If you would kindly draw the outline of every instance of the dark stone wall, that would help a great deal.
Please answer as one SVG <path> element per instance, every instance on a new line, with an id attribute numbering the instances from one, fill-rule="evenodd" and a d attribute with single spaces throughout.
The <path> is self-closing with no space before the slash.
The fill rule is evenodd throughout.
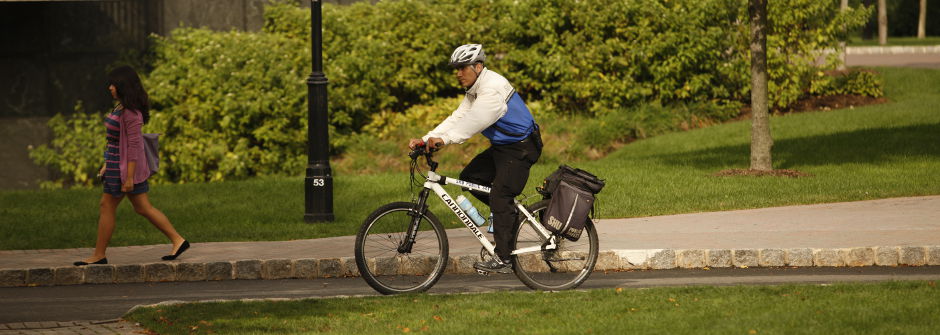
<path id="1" fill-rule="evenodd" d="M 90 107 L 106 106 L 110 103 L 104 83 L 105 67 L 114 61 L 122 48 L 141 48 L 147 33 L 138 28 L 146 24 L 122 25 L 121 18 L 114 18 L 108 11 L 111 3 L 80 2 L 76 3 L 0 3 L 0 79 L 0 117 L 22 117 L 51 116 L 57 113 L 70 113 L 77 100 L 82 100 Z"/>
<path id="2" fill-rule="evenodd" d="M 165 35 L 180 25 L 225 30 L 259 30 L 263 24 L 263 0 L 111 0 L 104 1 L 0 2 L 0 189 L 36 188 L 39 182 L 53 177 L 50 170 L 35 165 L 28 156 L 29 149 L 51 141 L 51 132 L 45 124 L 56 113 L 71 114 L 77 102 L 81 101 L 86 111 L 105 111 L 113 105 L 106 84 L 106 73 L 119 60 L 133 64 L 142 60 L 122 55 L 143 55 L 148 47 L 148 36 L 152 33 Z"/>
<path id="3" fill-rule="evenodd" d="M 216 30 L 225 31 L 233 29 L 245 31 L 260 31 L 263 25 L 263 7 L 267 0 L 214 0 L 210 1 L 200 0 L 163 0 L 163 13 L 162 23 L 158 34 L 166 35 L 174 28 L 181 26 L 198 27 L 205 27 Z"/>
<path id="4" fill-rule="evenodd" d="M 101 110 L 109 108 L 111 102 L 105 86 L 106 74 L 110 66 L 119 60 L 132 64 L 141 62 L 140 58 L 127 55 L 142 55 L 147 51 L 150 33 L 166 35 L 178 26 L 207 27 L 211 29 L 257 31 L 263 26 L 263 6 L 266 0 L 114 0 L 110 1 L 43 2 L 0 2 L 0 104 L 0 118 L 50 116 L 60 113 L 71 113 L 76 102 L 80 100 L 88 110 Z"/>
<path id="5" fill-rule="evenodd" d="M 49 118 L 45 117 L 19 117 L 0 119 L 0 163 L 0 189 L 26 189 L 38 187 L 40 181 L 53 179 L 52 170 L 33 164 L 28 155 L 30 147 L 35 147 L 47 143 L 51 140 L 51 130 L 45 125 Z"/>

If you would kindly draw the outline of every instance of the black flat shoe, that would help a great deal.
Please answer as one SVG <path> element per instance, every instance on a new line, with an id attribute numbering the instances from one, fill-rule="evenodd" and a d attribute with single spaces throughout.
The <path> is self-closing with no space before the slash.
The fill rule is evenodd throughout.
<path id="1" fill-rule="evenodd" d="M 174 260 L 190 247 L 190 246 L 189 242 L 184 240 L 184 241 L 174 255 L 167 255 L 162 257 L 162 260 Z"/>
<path id="2" fill-rule="evenodd" d="M 108 264 L 108 262 L 107 258 L 103 258 L 93 263 L 89 263 L 84 261 L 77 261 L 73 263 L 76 266 L 83 266 L 91 264 Z"/>

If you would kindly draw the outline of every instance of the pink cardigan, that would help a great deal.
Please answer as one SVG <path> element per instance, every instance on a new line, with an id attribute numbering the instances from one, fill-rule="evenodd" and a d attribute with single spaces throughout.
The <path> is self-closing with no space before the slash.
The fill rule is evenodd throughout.
<path id="1" fill-rule="evenodd" d="M 144 150 L 142 132 L 142 114 L 138 111 L 125 108 L 120 117 L 121 123 L 120 140 L 120 172 L 122 184 L 126 179 L 128 162 L 136 162 L 133 183 L 136 184 L 143 182 L 152 174 L 148 167 L 147 160 Z"/>

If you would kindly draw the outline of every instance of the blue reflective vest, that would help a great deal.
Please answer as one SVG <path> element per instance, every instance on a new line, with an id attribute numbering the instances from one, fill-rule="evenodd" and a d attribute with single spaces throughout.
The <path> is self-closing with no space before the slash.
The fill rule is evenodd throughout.
<path id="1" fill-rule="evenodd" d="M 507 102 L 507 113 L 499 119 L 492 125 L 484 130 L 482 134 L 490 140 L 492 144 L 498 145 L 515 143 L 524 140 L 535 130 L 537 126 L 531 113 L 524 102 L 521 97 L 517 92 L 513 92 Z"/>

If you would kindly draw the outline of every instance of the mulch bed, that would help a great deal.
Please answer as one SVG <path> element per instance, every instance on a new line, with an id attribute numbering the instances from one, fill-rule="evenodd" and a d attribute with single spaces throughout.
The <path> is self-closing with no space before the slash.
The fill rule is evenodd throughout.
<path id="1" fill-rule="evenodd" d="M 850 108 L 889 102 L 885 97 L 876 98 L 860 95 L 832 95 L 830 96 L 813 96 L 805 97 L 782 109 L 776 108 L 770 111 L 772 115 L 782 115 L 796 113 L 816 111 L 828 111 L 833 109 Z M 733 121 L 747 120 L 751 118 L 751 113 L 750 106 L 746 106 L 741 109 L 739 116 L 733 119 Z"/>
<path id="2" fill-rule="evenodd" d="M 811 97 L 799 100 L 781 112 L 786 113 L 802 112 L 818 110 L 827 111 L 833 109 L 847 108 L 861 106 L 884 103 L 888 101 L 885 97 L 875 98 L 867 96 L 857 95 L 830 95 L 832 96 Z"/>

